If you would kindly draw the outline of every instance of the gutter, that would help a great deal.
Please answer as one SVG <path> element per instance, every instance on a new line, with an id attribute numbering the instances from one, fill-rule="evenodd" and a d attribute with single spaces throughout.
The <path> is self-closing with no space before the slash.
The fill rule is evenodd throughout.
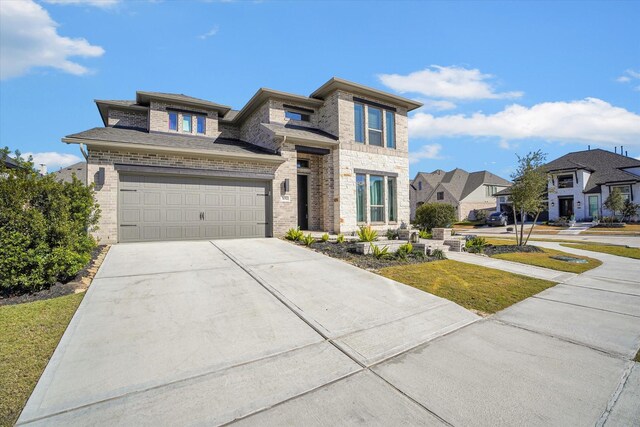
<path id="1" fill-rule="evenodd" d="M 185 155 L 185 154 L 208 158 L 217 158 L 243 160 L 252 160 L 266 163 L 281 164 L 286 161 L 281 156 L 255 153 L 235 153 L 188 148 L 170 147 L 129 143 L 125 143 L 109 141 L 64 137 L 61 141 L 68 144 L 83 144 L 90 148 L 94 148 L 114 149 L 119 151 L 126 150 L 130 150 L 136 152 L 154 152 L 169 153 Z"/>

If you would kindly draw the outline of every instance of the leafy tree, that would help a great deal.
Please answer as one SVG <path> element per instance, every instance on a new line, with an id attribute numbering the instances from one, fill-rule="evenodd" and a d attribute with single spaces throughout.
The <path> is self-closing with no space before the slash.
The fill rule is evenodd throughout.
<path id="1" fill-rule="evenodd" d="M 625 202 L 621 192 L 618 188 L 614 188 L 610 193 L 606 200 L 605 199 L 604 205 L 607 209 L 613 212 L 613 216 L 615 217 L 617 212 L 622 212 L 625 206 Z"/>
<path id="2" fill-rule="evenodd" d="M 519 247 L 527 244 L 539 215 L 546 207 L 545 199 L 545 194 L 547 190 L 547 174 L 543 167 L 547 155 L 538 150 L 530 153 L 523 157 L 518 156 L 518 165 L 515 172 L 511 176 L 514 183 L 511 188 L 511 202 L 514 213 L 514 217 L 516 233 L 516 242 Z M 534 215 L 534 220 L 525 240 L 524 235 L 524 223 L 527 215 Z M 518 233 L 518 213 L 521 219 L 520 229 Z"/>
<path id="3" fill-rule="evenodd" d="M 633 203 L 630 199 L 627 199 L 624 203 L 622 210 L 622 212 L 623 220 L 628 222 L 632 218 L 638 214 L 638 210 L 640 209 L 640 205 L 638 204 Z"/>
<path id="4" fill-rule="evenodd" d="M 41 176 L 34 170 L 31 158 L 24 160 L 20 157 L 20 153 L 16 152 L 17 168 L 9 169 L 0 161 L 0 293 L 30 292 L 39 290 L 58 281 L 63 281 L 72 277 L 88 263 L 96 243 L 88 232 L 95 228 L 99 215 L 99 210 L 94 199 L 93 188 L 85 186 L 75 177 L 71 183 L 63 183 L 56 180 L 54 175 Z M 0 149 L 0 159 L 9 155 L 9 149 Z"/>
<path id="5" fill-rule="evenodd" d="M 451 205 L 443 203 L 427 203 L 420 206 L 416 211 L 414 223 L 422 229 L 431 230 L 434 228 L 448 227 L 457 220 L 455 208 Z"/>

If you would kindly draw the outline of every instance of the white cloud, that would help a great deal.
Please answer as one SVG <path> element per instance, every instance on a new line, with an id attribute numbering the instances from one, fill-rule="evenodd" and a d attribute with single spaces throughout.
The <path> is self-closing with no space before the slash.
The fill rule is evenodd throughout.
<path id="1" fill-rule="evenodd" d="M 103 8 L 108 8 L 114 6 L 120 2 L 120 0 L 43 0 L 45 3 L 63 5 L 81 5 L 81 6 L 85 5 L 98 7 Z"/>
<path id="2" fill-rule="evenodd" d="M 583 100 L 567 102 L 548 102 L 535 105 L 529 108 L 516 104 L 509 106 L 497 113 L 488 115 L 480 112 L 470 115 L 451 115 L 436 117 L 430 114 L 419 112 L 409 118 L 409 130 L 411 138 L 430 138 L 452 136 L 495 137 L 505 141 L 528 139 L 554 140 L 564 142 L 578 141 L 603 143 L 612 145 L 623 144 L 630 146 L 640 147 L 640 115 L 595 98 L 587 98 Z"/>
<path id="3" fill-rule="evenodd" d="M 438 100 L 422 99 L 418 101 L 423 102 L 423 107 L 420 109 L 427 111 L 443 111 L 452 110 L 456 108 L 456 104 L 450 101 L 444 100 Z"/>
<path id="4" fill-rule="evenodd" d="M 523 92 L 508 92 L 498 93 L 490 82 L 493 76 L 489 74 L 483 74 L 477 69 L 469 69 L 461 67 L 432 65 L 431 67 L 405 75 L 393 74 L 382 74 L 377 76 L 383 84 L 400 93 L 418 93 L 428 97 L 468 100 L 515 98 L 523 96 Z"/>
<path id="5" fill-rule="evenodd" d="M 34 153 L 28 152 L 21 155 L 26 160 L 29 156 L 33 156 L 33 162 L 36 168 L 37 169 L 40 164 L 45 164 L 48 171 L 56 171 L 59 169 L 81 161 L 81 158 L 73 154 L 53 152 L 46 152 Z"/>
<path id="6" fill-rule="evenodd" d="M 198 36 L 198 38 L 203 39 L 203 40 L 213 36 L 217 34 L 219 30 L 219 28 L 217 25 L 207 32 L 203 34 Z"/>
<path id="7" fill-rule="evenodd" d="M 57 24 L 40 5 L 31 0 L 22 1 L 3 1 L 0 10 L 0 79 L 6 79 L 23 75 L 30 69 L 34 67 L 52 67 L 76 75 L 86 74 L 89 70 L 85 67 L 67 58 L 76 56 L 87 57 L 99 57 L 105 52 L 102 47 L 92 45 L 84 39 L 80 38 L 73 39 L 61 36 L 57 33 Z"/>
<path id="8" fill-rule="evenodd" d="M 634 81 L 634 85 L 639 79 L 640 81 L 640 72 L 635 71 L 630 69 L 627 69 L 623 74 L 616 79 L 617 82 L 622 83 L 628 83 Z M 640 91 L 640 85 L 636 85 L 638 86 L 634 86 L 633 90 L 638 91 Z"/>
<path id="9" fill-rule="evenodd" d="M 409 161 L 412 165 L 416 163 L 423 159 L 440 159 L 442 158 L 440 154 L 442 147 L 440 144 L 427 144 L 420 147 L 418 151 L 409 153 Z"/>

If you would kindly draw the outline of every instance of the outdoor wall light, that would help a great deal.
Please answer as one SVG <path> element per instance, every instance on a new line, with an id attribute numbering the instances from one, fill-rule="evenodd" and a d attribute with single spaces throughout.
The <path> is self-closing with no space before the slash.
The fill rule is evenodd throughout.
<path id="1" fill-rule="evenodd" d="M 581 201 L 577 201 L 577 209 L 581 209 Z"/>
<path id="2" fill-rule="evenodd" d="M 554 207 L 555 206 L 555 202 L 553 201 L 551 201 L 551 207 Z"/>

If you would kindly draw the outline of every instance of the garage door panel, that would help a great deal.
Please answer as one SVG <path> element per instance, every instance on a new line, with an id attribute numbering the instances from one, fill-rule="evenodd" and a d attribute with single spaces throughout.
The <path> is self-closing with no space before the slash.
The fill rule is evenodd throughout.
<path id="1" fill-rule="evenodd" d="M 118 205 L 120 229 L 119 240 L 123 242 L 130 241 L 196 239 L 247 237 L 264 237 L 269 229 L 265 222 L 269 197 L 265 197 L 269 183 L 264 181 L 235 180 L 218 178 L 202 178 L 178 176 L 158 176 L 132 175 L 120 175 L 120 187 Z"/>

